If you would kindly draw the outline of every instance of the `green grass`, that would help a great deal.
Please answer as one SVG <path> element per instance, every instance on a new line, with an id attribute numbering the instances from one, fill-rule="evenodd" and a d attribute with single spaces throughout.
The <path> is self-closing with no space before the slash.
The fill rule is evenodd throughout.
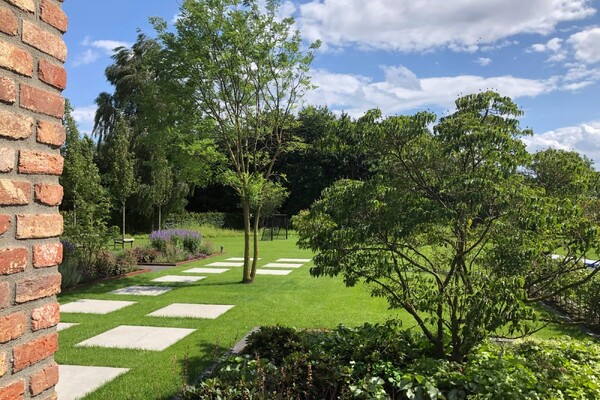
<path id="1" fill-rule="evenodd" d="M 58 301 L 63 304 L 83 298 L 130 300 L 138 303 L 107 315 L 61 314 L 62 322 L 77 322 L 79 325 L 60 332 L 60 348 L 55 358 L 59 364 L 72 364 L 131 368 L 130 371 L 86 397 L 87 400 L 142 399 L 169 399 L 181 389 L 187 379 L 193 379 L 211 364 L 213 360 L 236 342 L 254 326 L 279 324 L 301 328 L 332 328 L 341 323 L 352 326 L 370 322 L 382 322 L 391 317 L 401 319 L 407 328 L 415 325 L 405 311 L 389 310 L 384 299 L 372 298 L 364 285 L 346 289 L 341 278 L 312 278 L 309 274 L 310 263 L 286 276 L 257 276 L 254 285 L 240 285 L 242 268 L 234 268 L 223 274 L 207 274 L 208 278 L 192 285 L 163 284 L 177 288 L 159 297 L 110 295 L 109 291 L 132 285 L 161 285 L 150 281 L 159 276 L 180 272 L 186 269 L 242 255 L 242 237 L 230 236 L 211 238 L 217 250 L 223 245 L 226 254 L 163 271 L 98 283 L 60 296 Z M 79 348 L 74 345 L 120 325 L 137 325 L 190 328 L 197 329 L 194 333 L 161 352 L 97 348 Z M 153 318 L 144 315 L 173 303 L 200 303 L 235 304 L 234 308 L 215 320 L 207 320 L 184 318 Z M 295 247 L 296 237 L 285 240 L 261 243 L 261 264 L 281 258 L 311 258 L 313 254 Z M 565 335 L 576 337 L 584 337 L 579 329 L 550 326 L 536 335 L 543 338 Z"/>
<path id="2" fill-rule="evenodd" d="M 176 289 L 157 297 L 111 295 L 107 293 L 115 289 L 132 285 L 155 284 L 148 281 L 158 277 L 242 254 L 242 241 L 240 237 L 212 238 L 216 248 L 224 247 L 227 254 L 164 271 L 99 283 L 89 287 L 60 295 L 59 302 L 63 304 L 82 298 L 130 300 L 138 303 L 107 315 L 61 314 L 62 322 L 76 322 L 81 324 L 60 332 L 60 349 L 56 356 L 58 364 L 92 365 L 131 368 L 129 372 L 91 394 L 85 399 L 169 399 L 180 390 L 186 377 L 195 378 L 219 355 L 255 326 L 279 324 L 305 328 L 330 328 L 342 323 L 349 325 L 359 325 L 365 322 L 383 321 L 391 317 L 398 317 L 412 324 L 405 313 L 388 310 L 385 300 L 371 297 L 364 287 L 346 288 L 341 279 L 309 277 L 310 265 L 306 265 L 287 276 L 257 276 L 255 284 L 241 285 L 241 268 L 233 268 L 224 274 L 208 275 L 207 279 L 191 285 L 165 284 Z M 75 344 L 120 325 L 138 325 L 195 328 L 195 332 L 176 344 L 160 352 L 97 348 L 77 348 Z M 235 304 L 234 308 L 216 320 L 144 317 L 149 313 L 170 304 L 177 303 L 192 303 Z M 293 236 L 289 240 L 261 242 L 261 263 L 273 261 L 280 257 L 299 258 L 311 258 L 311 252 L 297 250 Z"/>

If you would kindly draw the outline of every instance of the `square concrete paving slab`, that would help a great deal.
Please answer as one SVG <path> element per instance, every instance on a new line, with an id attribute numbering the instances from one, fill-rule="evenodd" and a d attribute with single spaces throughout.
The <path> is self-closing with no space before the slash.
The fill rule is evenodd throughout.
<path id="1" fill-rule="evenodd" d="M 80 399 L 122 374 L 126 373 L 130 369 L 122 368 L 101 367 L 89 366 L 67 365 L 59 365 L 59 374 L 60 378 L 56 387 L 56 391 L 60 400 L 75 400 Z"/>
<path id="2" fill-rule="evenodd" d="M 261 268 L 300 268 L 303 264 L 283 263 L 267 263 Z"/>
<path id="3" fill-rule="evenodd" d="M 208 267 L 239 267 L 243 266 L 243 262 L 214 262 L 210 264 L 207 264 Z"/>
<path id="4" fill-rule="evenodd" d="M 277 260 L 277 262 L 288 263 L 306 263 L 311 261 L 311 259 L 292 258 L 281 258 Z"/>
<path id="5" fill-rule="evenodd" d="M 153 296 L 158 296 L 172 290 L 172 287 L 152 286 L 130 286 L 110 292 L 111 294 L 128 295 Z"/>
<path id="6" fill-rule="evenodd" d="M 72 327 L 80 324 L 78 323 L 64 323 L 60 322 L 62 323 L 58 323 L 57 327 L 57 331 L 61 331 Z"/>
<path id="7" fill-rule="evenodd" d="M 229 269 L 217 268 L 211 268 L 202 267 L 198 268 L 194 268 L 183 271 L 185 273 L 202 273 L 217 274 L 229 271 Z"/>
<path id="8" fill-rule="evenodd" d="M 195 304 L 175 303 L 168 306 L 148 314 L 147 316 L 160 317 L 183 317 L 196 318 L 215 319 L 235 306 L 233 305 L 224 305 L 202 304 Z"/>
<path id="9" fill-rule="evenodd" d="M 181 276 L 171 275 L 167 275 L 162 277 L 151 280 L 154 282 L 167 282 L 186 283 L 190 283 L 199 281 L 206 278 L 207 277 L 201 276 Z"/>
<path id="10" fill-rule="evenodd" d="M 100 347 L 160 351 L 165 349 L 195 331 L 195 329 L 172 328 L 122 325 L 96 336 L 77 344 L 78 347 Z"/>
<path id="11" fill-rule="evenodd" d="M 73 313 L 96 314 L 107 314 L 131 305 L 136 304 L 136 302 L 128 301 L 97 300 L 88 299 L 81 299 L 74 302 L 68 303 L 60 306 L 60 313 Z"/>
<path id="12" fill-rule="evenodd" d="M 228 258 L 227 261 L 244 261 L 244 258 L 242 257 L 231 257 L 233 258 Z M 252 260 L 255 258 L 250 258 L 250 260 Z M 258 258 L 258 260 L 261 260 L 261 258 Z"/>
<path id="13" fill-rule="evenodd" d="M 293 271 L 291 270 L 281 270 L 275 269 L 271 270 L 257 269 L 256 272 L 257 275 L 270 275 L 283 276 L 287 275 Z"/>

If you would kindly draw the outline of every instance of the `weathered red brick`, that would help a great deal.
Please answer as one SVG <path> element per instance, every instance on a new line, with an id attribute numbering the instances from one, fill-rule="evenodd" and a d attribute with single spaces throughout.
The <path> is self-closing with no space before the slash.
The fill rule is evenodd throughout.
<path id="1" fill-rule="evenodd" d="M 0 343 L 5 343 L 18 338 L 22 336 L 26 332 L 27 322 L 27 316 L 22 312 L 14 313 L 0 318 Z"/>
<path id="2" fill-rule="evenodd" d="M 23 115 L 5 112 L 0 112 L 0 137 L 6 137 L 12 139 L 25 139 L 31 136 L 34 120 L 31 118 Z"/>
<path id="3" fill-rule="evenodd" d="M 68 19 L 66 15 L 60 7 L 48 0 L 43 0 L 41 6 L 41 19 L 45 22 L 51 25 L 62 32 L 66 32 L 68 24 Z"/>
<path id="4" fill-rule="evenodd" d="M 58 324 L 60 320 L 59 313 L 59 307 L 58 303 L 51 303 L 45 305 L 41 307 L 35 308 L 32 312 L 32 330 L 35 331 L 48 328 L 54 326 Z"/>
<path id="5" fill-rule="evenodd" d="M 12 216 L 8 215 L 0 215 L 0 236 L 7 232 L 11 225 L 11 222 Z"/>
<path id="6" fill-rule="evenodd" d="M 33 248 L 33 264 L 35 268 L 43 268 L 55 266 L 59 265 L 62 261 L 63 255 L 63 248 L 62 243 L 58 242 L 57 243 L 53 243 L 41 245 L 35 245 Z"/>
<path id="7" fill-rule="evenodd" d="M 35 4 L 34 0 L 6 0 L 10 3 L 24 10 L 32 13 L 35 12 Z"/>
<path id="8" fill-rule="evenodd" d="M 40 371 L 36 373 L 32 374 L 30 382 L 30 392 L 33 397 L 48 389 L 54 386 L 58 383 L 59 376 L 58 365 L 55 363 L 53 363 L 48 366 L 44 368 Z"/>
<path id="9" fill-rule="evenodd" d="M 67 48 L 61 36 L 42 29 L 30 21 L 24 20 L 23 23 L 22 39 L 24 43 L 26 43 L 43 52 L 50 55 L 63 62 L 66 62 L 67 52 Z"/>
<path id="10" fill-rule="evenodd" d="M 0 100 L 7 103 L 12 104 L 16 102 L 16 86 L 15 82 L 11 79 L 6 77 L 0 77 Z M 0 21 L 0 27 L 1 25 L 1 19 Z"/>
<path id="11" fill-rule="evenodd" d="M 60 293 L 61 276 L 59 272 L 51 275 L 42 275 L 19 282 L 16 285 L 16 292 L 15 301 L 19 304 L 38 299 L 51 296 Z"/>
<path id="12" fill-rule="evenodd" d="M 43 152 L 28 150 L 21 150 L 19 156 L 19 172 L 25 174 L 38 174 L 59 175 L 62 173 L 64 161 L 63 157 L 58 154 L 47 153 Z"/>
<path id="13" fill-rule="evenodd" d="M 37 128 L 37 141 L 41 143 L 47 144 L 52 146 L 59 147 L 63 145 L 65 141 L 66 137 L 65 129 L 63 125 L 51 122 L 45 121 L 38 121 Z"/>
<path id="14" fill-rule="evenodd" d="M 0 7 L 0 31 L 7 34 L 12 36 L 16 36 L 18 32 L 18 21 L 14 13 L 10 10 L 4 7 Z"/>
<path id="15" fill-rule="evenodd" d="M 64 114 L 65 101 L 61 95 L 53 93 L 27 85 L 21 84 L 20 97 L 20 105 L 24 108 L 33 111 L 58 118 L 62 118 Z"/>
<path id="16" fill-rule="evenodd" d="M 25 368 L 51 356 L 58 350 L 58 334 L 53 333 L 31 341 L 27 343 L 17 346 L 13 350 L 13 372 L 17 372 Z"/>
<path id="17" fill-rule="evenodd" d="M 0 388 L 0 400 L 23 400 L 25 391 L 25 383 L 22 379 L 15 382 L 1 387 Z"/>
<path id="18" fill-rule="evenodd" d="M 24 205 L 29 204 L 29 199 L 31 195 L 31 184 L 26 181 L 17 181 L 6 179 L 0 179 L 0 205 Z"/>
<path id="19" fill-rule="evenodd" d="M 25 248 L 7 248 L 0 250 L 0 275 L 7 275 L 16 273 L 24 271 L 27 266 L 29 255 L 29 251 Z"/>
<path id="20" fill-rule="evenodd" d="M 11 302 L 10 301 L 10 287 L 8 282 L 0 282 L 0 310 L 1 310 L 9 306 Z"/>
<path id="21" fill-rule="evenodd" d="M 29 77 L 33 76 L 33 57 L 29 52 L 6 42 L 0 40 L 0 67 Z"/>
<path id="22" fill-rule="evenodd" d="M 66 71 L 63 66 L 54 64 L 45 60 L 41 60 L 39 63 L 38 74 L 39 78 L 44 82 L 61 90 L 66 89 L 67 77 Z"/>
<path id="23" fill-rule="evenodd" d="M 56 206 L 61 204 L 64 192 L 62 185 L 42 184 L 35 184 L 35 196 L 37 201 L 45 205 L 52 206 Z"/>
<path id="24" fill-rule="evenodd" d="M 15 163 L 16 159 L 15 154 L 15 150 L 11 148 L 0 148 L 0 172 L 11 172 L 14 168 Z"/>
<path id="25" fill-rule="evenodd" d="M 58 214 L 35 214 L 17 215 L 16 237 L 18 239 L 46 238 L 60 236 L 63 232 L 63 219 L 62 215 L 57 213 Z"/>
<path id="26" fill-rule="evenodd" d="M 7 371 L 8 373 L 8 366 L 9 358 L 7 353 L 0 353 L 0 378 L 6 374 Z"/>

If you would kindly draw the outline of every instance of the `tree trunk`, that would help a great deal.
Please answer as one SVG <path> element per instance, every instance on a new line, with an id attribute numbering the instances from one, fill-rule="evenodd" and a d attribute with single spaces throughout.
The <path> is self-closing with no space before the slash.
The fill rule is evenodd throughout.
<path id="1" fill-rule="evenodd" d="M 125 202 L 123 202 L 122 205 L 122 239 L 126 238 L 125 237 L 125 231 L 126 213 L 126 209 Z"/>
<path id="2" fill-rule="evenodd" d="M 253 278 L 251 274 L 250 261 L 250 247 L 251 229 L 250 208 L 249 199 L 242 199 L 243 203 L 244 225 L 244 255 L 243 278 L 242 283 L 253 283 Z"/>
<path id="3" fill-rule="evenodd" d="M 260 213 L 260 209 L 258 209 L 254 217 L 253 234 L 253 256 L 251 272 L 251 277 L 253 281 L 256 274 L 257 265 L 259 256 L 259 229 Z"/>
<path id="4" fill-rule="evenodd" d="M 162 209 L 160 205 L 158 207 L 158 230 L 161 230 L 162 228 L 161 213 L 161 209 Z"/>
<path id="5" fill-rule="evenodd" d="M 74 202 L 73 205 L 73 227 L 76 228 L 77 226 L 77 209 L 76 202 Z"/>

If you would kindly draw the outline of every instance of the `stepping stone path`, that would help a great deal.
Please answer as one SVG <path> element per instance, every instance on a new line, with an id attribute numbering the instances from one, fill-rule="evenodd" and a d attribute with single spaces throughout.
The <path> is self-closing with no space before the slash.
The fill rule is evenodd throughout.
<path id="1" fill-rule="evenodd" d="M 243 262 L 214 262 L 212 263 L 207 265 L 207 267 L 239 267 L 243 266 Z"/>
<path id="2" fill-rule="evenodd" d="M 206 278 L 207 277 L 201 276 L 181 276 L 171 275 L 167 275 L 162 277 L 151 280 L 154 282 L 172 282 L 185 283 L 196 282 Z"/>
<path id="3" fill-rule="evenodd" d="M 175 303 L 146 315 L 153 317 L 181 317 L 196 318 L 215 319 L 234 307 L 234 305 L 223 305 L 201 304 L 195 304 Z"/>
<path id="4" fill-rule="evenodd" d="M 270 275 L 283 276 L 287 275 L 293 271 L 291 270 L 277 270 L 275 269 L 271 270 L 257 269 L 256 271 L 256 275 Z"/>
<path id="5" fill-rule="evenodd" d="M 61 331 L 72 327 L 80 324 L 78 323 L 66 323 L 60 322 L 62 323 L 58 323 L 57 327 L 57 331 Z"/>
<path id="6" fill-rule="evenodd" d="M 126 301 L 98 300 L 86 299 L 81 299 L 74 302 L 68 303 L 60 306 L 60 313 L 73 313 L 96 314 L 107 314 L 131 305 L 136 304 L 136 302 Z"/>
<path id="7" fill-rule="evenodd" d="M 202 267 L 198 268 L 194 268 L 183 271 L 185 273 L 208 273 L 217 274 L 229 271 L 229 269 L 219 268 L 213 268 Z"/>
<path id="8" fill-rule="evenodd" d="M 162 351 L 194 332 L 196 329 L 122 325 L 76 344 L 77 347 L 94 347 Z M 126 373 L 128 369 L 120 368 L 68 365 L 59 365 L 60 381 L 56 388 L 60 400 L 74 400 L 79 399 L 122 374 Z M 236 305 L 173 303 L 148 314 L 146 317 L 215 319 L 232 309 Z M 137 303 L 132 301 L 124 301 L 81 299 L 60 306 L 61 313 L 81 313 L 106 314 Z M 275 262 L 266 264 L 256 271 L 257 275 L 285 276 L 293 272 L 290 268 L 298 268 L 312 259 L 288 258 L 280 258 Z M 187 269 L 182 273 L 219 274 L 231 270 L 227 267 L 242 267 L 244 257 L 233 257 L 221 262 L 214 262 L 202 267 Z M 131 286 L 111 291 L 110 294 L 119 295 L 158 296 L 174 289 L 173 287 L 150 286 Z M 206 278 L 206 276 L 174 275 L 167 275 L 152 280 L 152 282 L 167 282 L 190 283 L 197 282 Z M 75 323 L 58 323 L 58 331 L 64 330 L 79 324 Z"/>
<path id="9" fill-rule="evenodd" d="M 97 367 L 91 366 L 63 365 L 59 365 L 59 374 L 60 378 L 56 387 L 56 391 L 60 400 L 74 400 L 83 398 L 87 394 L 97 389 L 108 382 L 130 370 L 126 368 Z"/>
<path id="10" fill-rule="evenodd" d="M 174 328 L 139 326 L 132 326 L 122 325 L 77 344 L 78 347 L 100 347 L 147 350 L 159 351 L 163 350 L 192 333 L 195 329 Z"/>
<path id="11" fill-rule="evenodd" d="M 110 292 L 111 294 L 128 295 L 151 296 L 157 296 L 165 293 L 173 289 L 171 287 L 153 286 L 130 286 Z"/>
<path id="12" fill-rule="evenodd" d="M 300 268 L 303 264 L 280 263 L 279 263 L 268 263 L 264 265 L 263 268 Z"/>

